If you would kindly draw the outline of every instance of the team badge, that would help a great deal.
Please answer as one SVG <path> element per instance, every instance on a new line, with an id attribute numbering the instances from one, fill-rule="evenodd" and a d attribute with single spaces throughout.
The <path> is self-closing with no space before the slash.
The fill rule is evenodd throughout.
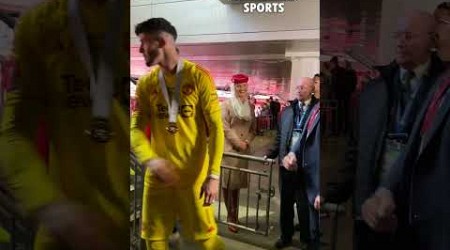
<path id="1" fill-rule="evenodd" d="M 190 84 L 186 84 L 188 85 L 183 86 L 182 90 L 183 94 L 187 96 L 191 95 L 194 90 L 194 86 Z"/>

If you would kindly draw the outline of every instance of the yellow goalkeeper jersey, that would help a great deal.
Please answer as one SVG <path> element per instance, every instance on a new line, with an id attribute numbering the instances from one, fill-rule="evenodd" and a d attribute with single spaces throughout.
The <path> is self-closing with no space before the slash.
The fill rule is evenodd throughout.
<path id="1" fill-rule="evenodd" d="M 184 67 L 180 74 L 181 81 L 179 111 L 177 118 L 179 130 L 176 134 L 170 134 L 166 129 L 169 122 L 168 106 L 161 89 L 158 78 L 158 74 L 161 69 L 157 67 L 148 74 L 140 78 L 136 91 L 137 109 L 132 115 L 131 132 L 131 143 L 132 149 L 141 163 L 153 158 L 160 157 L 168 160 L 175 164 L 180 173 L 181 179 L 180 186 L 191 186 L 197 181 L 201 181 L 209 174 L 219 175 L 224 145 L 224 135 L 221 117 L 221 109 L 216 89 L 212 78 L 208 72 L 200 66 L 184 59 Z M 170 97 L 175 91 L 176 79 L 175 75 L 165 74 L 165 79 Z M 146 186 L 158 188 L 158 182 L 147 172 L 145 180 Z M 145 128 L 149 123 L 151 128 L 151 144 L 145 134 Z"/>
<path id="2" fill-rule="evenodd" d="M 67 0 L 52 0 L 43 3 L 22 17 L 16 31 L 14 50 L 17 59 L 18 73 L 14 88 L 7 95 L 0 133 L 0 169 L 25 211 L 29 213 L 50 203 L 66 199 L 79 202 L 112 218 L 124 231 L 128 231 L 129 219 L 129 116 L 128 112 L 129 64 L 129 18 L 128 14 L 129 2 L 124 1 L 122 45 L 122 49 L 115 60 L 115 96 L 110 120 L 114 137 L 106 144 L 93 142 L 84 132 L 91 126 L 91 109 L 89 76 L 75 48 L 68 25 Z M 93 1 L 82 1 L 81 12 L 88 35 L 88 41 L 92 51 L 98 51 L 103 45 L 103 38 L 107 28 L 107 6 Z M 45 122 L 48 129 L 51 144 L 49 165 L 47 167 L 37 152 L 34 142 L 36 130 L 41 119 Z M 127 238 L 126 232 L 122 237 Z"/>

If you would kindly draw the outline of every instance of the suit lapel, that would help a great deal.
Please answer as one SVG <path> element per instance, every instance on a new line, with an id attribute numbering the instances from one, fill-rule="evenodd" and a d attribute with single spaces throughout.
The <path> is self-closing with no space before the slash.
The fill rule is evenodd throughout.
<path id="1" fill-rule="evenodd" d="M 292 136 L 293 124 L 296 111 L 295 106 L 292 106 L 290 111 L 291 113 L 287 115 L 285 122 L 286 122 L 288 126 L 287 135 L 285 143 L 286 147 L 287 150 L 288 148 L 289 143 L 290 145 L 290 141 Z M 298 103 L 293 104 L 296 105 L 298 105 Z"/>

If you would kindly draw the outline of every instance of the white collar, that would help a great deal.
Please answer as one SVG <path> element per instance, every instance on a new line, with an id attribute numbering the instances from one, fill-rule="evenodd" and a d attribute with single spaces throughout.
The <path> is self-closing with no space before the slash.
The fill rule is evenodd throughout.
<path id="1" fill-rule="evenodd" d="M 424 64 L 419 65 L 416 67 L 415 67 L 413 71 L 415 75 L 418 79 L 420 79 L 425 75 L 427 75 L 430 67 L 431 62 L 429 58 Z M 400 71 L 402 82 L 404 78 L 403 76 L 408 73 L 408 70 L 404 69 L 405 68 L 400 68 Z"/>
<path id="2" fill-rule="evenodd" d="M 309 106 L 312 101 L 312 98 L 309 99 L 303 102 L 302 101 L 298 100 L 299 107 L 301 107 L 302 103 L 305 105 L 303 106 Z"/>

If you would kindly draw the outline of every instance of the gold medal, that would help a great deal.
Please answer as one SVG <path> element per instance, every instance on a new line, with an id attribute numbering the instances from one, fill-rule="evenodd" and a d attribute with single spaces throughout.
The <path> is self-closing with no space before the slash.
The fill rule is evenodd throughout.
<path id="1" fill-rule="evenodd" d="M 108 120 L 103 118 L 94 118 L 92 122 L 91 129 L 86 130 L 85 133 L 90 136 L 92 140 L 98 143 L 105 143 L 109 141 L 111 139 L 112 135 Z"/>
<path id="2" fill-rule="evenodd" d="M 177 133 L 179 129 L 178 128 L 177 124 L 174 122 L 170 122 L 168 126 L 167 125 L 166 129 L 169 133 L 173 134 Z"/>

